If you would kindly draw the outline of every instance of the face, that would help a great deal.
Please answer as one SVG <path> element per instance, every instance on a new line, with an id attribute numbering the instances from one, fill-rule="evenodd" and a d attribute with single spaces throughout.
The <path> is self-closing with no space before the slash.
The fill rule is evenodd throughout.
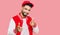
<path id="1" fill-rule="evenodd" d="M 22 6 L 22 14 L 23 16 L 27 16 L 29 13 L 31 9 L 31 7 L 27 5 L 26 4 L 23 8 Z"/>

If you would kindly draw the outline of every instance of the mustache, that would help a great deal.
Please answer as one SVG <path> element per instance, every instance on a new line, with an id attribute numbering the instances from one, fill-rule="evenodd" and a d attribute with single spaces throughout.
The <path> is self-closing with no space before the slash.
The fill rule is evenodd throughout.
<path id="1" fill-rule="evenodd" d="M 23 12 L 22 11 L 22 15 L 26 17 L 28 14 L 29 13 Z"/>

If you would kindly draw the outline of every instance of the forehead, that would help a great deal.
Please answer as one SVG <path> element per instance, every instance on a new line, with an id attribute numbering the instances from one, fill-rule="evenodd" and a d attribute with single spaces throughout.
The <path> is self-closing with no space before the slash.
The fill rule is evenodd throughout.
<path id="1" fill-rule="evenodd" d="M 22 8 L 31 9 L 31 7 L 27 5 L 26 5 Z"/>

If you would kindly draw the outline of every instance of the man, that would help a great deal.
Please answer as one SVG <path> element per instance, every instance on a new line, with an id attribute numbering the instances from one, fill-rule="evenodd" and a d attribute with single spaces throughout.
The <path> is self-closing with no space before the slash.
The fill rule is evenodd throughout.
<path id="1" fill-rule="evenodd" d="M 22 8 L 20 13 L 18 14 L 20 15 L 17 15 L 11 18 L 10 23 L 8 30 L 8 35 L 33 35 L 33 31 L 34 32 L 38 33 L 39 31 L 38 26 L 30 16 L 28 16 L 28 15 L 30 11 L 33 6 L 33 4 L 32 3 L 28 1 L 24 1 L 22 5 Z"/>

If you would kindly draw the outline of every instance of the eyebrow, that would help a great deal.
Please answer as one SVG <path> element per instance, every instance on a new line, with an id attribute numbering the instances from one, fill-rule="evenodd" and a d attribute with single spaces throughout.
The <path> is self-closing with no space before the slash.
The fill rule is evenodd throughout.
<path id="1" fill-rule="evenodd" d="M 31 10 L 26 8 L 24 8 L 29 11 Z"/>

